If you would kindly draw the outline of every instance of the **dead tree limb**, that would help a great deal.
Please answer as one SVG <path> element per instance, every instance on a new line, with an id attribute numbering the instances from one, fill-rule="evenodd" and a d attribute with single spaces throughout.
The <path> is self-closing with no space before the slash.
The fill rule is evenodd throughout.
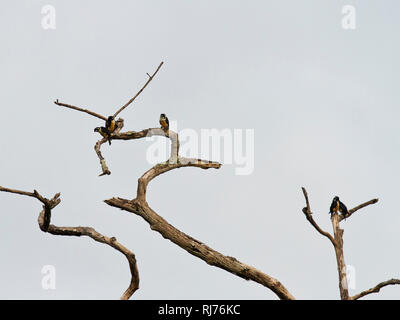
<path id="1" fill-rule="evenodd" d="M 155 76 L 158 72 L 163 64 L 163 62 L 161 62 L 154 73 L 150 76 L 147 72 L 146 74 L 147 74 L 149 78 L 143 86 L 136 94 L 133 98 L 132 98 L 125 104 L 119 109 L 117 110 L 113 116 L 114 118 L 137 98 L 147 86 Z M 107 119 L 108 118 L 104 116 L 90 110 L 78 107 L 68 104 L 59 102 L 57 98 L 57 100 L 53 102 L 59 106 L 61 106 L 78 111 L 83 112 L 103 120 L 106 121 Z"/>
<path id="2" fill-rule="evenodd" d="M 200 258 L 210 265 L 216 266 L 247 280 L 252 280 L 265 286 L 273 291 L 280 299 L 294 299 L 287 289 L 277 280 L 251 266 L 245 264 L 232 257 L 225 256 L 182 232 L 171 225 L 151 209 L 147 203 L 146 198 L 146 192 L 148 183 L 157 176 L 170 170 L 185 167 L 196 167 L 204 169 L 214 168 L 217 169 L 222 165 L 216 162 L 197 159 L 183 158 L 179 157 L 179 138 L 177 133 L 171 130 L 165 131 L 160 128 L 149 128 L 138 132 L 132 131 L 124 132 L 120 132 L 123 127 L 123 118 L 117 121 L 117 129 L 107 138 L 100 139 L 96 144 L 94 148 L 100 161 L 102 172 L 100 175 L 109 175 L 111 173 L 101 152 L 101 147 L 105 142 L 113 140 L 131 140 L 154 136 L 162 136 L 171 139 L 171 153 L 169 159 L 164 163 L 158 164 L 143 174 L 138 183 L 137 199 L 131 201 L 118 198 L 114 198 L 109 200 L 104 200 L 107 204 L 139 215 L 147 221 L 152 229 L 157 231 L 188 252 Z M 131 99 L 114 114 L 115 117 L 136 99 L 136 98 L 146 87 L 160 69 L 164 62 L 161 62 L 155 72 L 151 75 L 147 74 L 149 78 L 145 84 L 133 98 Z M 98 115 L 91 111 L 73 106 L 59 103 L 57 99 L 56 104 L 93 115 L 105 120 L 105 117 Z"/>
<path id="3" fill-rule="evenodd" d="M 347 269 L 344 258 L 343 243 L 343 236 L 344 230 L 340 228 L 339 221 L 339 214 L 332 214 L 331 219 L 332 224 L 334 233 L 335 245 L 334 247 L 336 256 L 337 266 L 339 277 L 339 285 L 340 295 L 342 300 L 348 300 L 349 298 L 348 288 L 347 275 Z"/>
<path id="4" fill-rule="evenodd" d="M 352 297 L 349 297 L 346 270 L 346 265 L 344 260 L 343 237 L 344 230 L 340 228 L 340 222 L 344 219 L 349 218 L 354 212 L 367 206 L 378 202 L 378 199 L 373 199 L 363 203 L 349 210 L 347 215 L 345 216 L 337 214 L 331 214 L 331 220 L 334 234 L 333 238 L 330 233 L 324 231 L 316 224 L 311 215 L 310 203 L 306 189 L 302 187 L 303 194 L 306 201 L 306 206 L 302 210 L 308 220 L 318 232 L 328 238 L 331 242 L 334 248 L 336 257 L 339 280 L 339 285 L 340 295 L 342 300 L 355 300 L 367 294 L 379 291 L 381 287 L 392 284 L 399 284 L 400 280 L 394 279 L 378 284 L 377 286 Z"/>
<path id="5" fill-rule="evenodd" d="M 252 280 L 270 289 L 281 299 L 286 299 L 290 300 L 294 299 L 290 292 L 276 279 L 260 271 L 253 267 L 238 261 L 235 257 L 226 256 L 218 252 L 199 241 L 184 233 L 173 226 L 151 209 L 147 202 L 146 197 L 147 187 L 150 181 L 156 177 L 171 170 L 183 167 L 196 167 L 204 169 L 219 169 L 222 164 L 206 160 L 179 157 L 179 141 L 178 134 L 170 130 L 166 132 L 159 128 L 150 128 L 138 132 L 132 131 L 112 135 L 110 138 L 120 140 L 129 140 L 142 138 L 155 135 L 162 136 L 171 139 L 171 154 L 169 160 L 163 163 L 159 163 L 144 173 L 138 180 L 137 194 L 135 200 L 128 200 L 120 198 L 114 198 L 104 201 L 109 205 L 138 215 L 148 222 L 151 229 L 160 233 L 164 238 L 168 239 L 189 253 L 201 259 L 210 265 L 218 267 L 247 280 Z"/>
<path id="6" fill-rule="evenodd" d="M 334 236 L 327 232 L 322 230 L 317 224 L 314 220 L 311 215 L 310 202 L 309 204 L 308 194 L 305 188 L 302 187 L 303 194 L 305 198 L 306 202 L 306 207 L 302 210 L 305 214 L 307 219 L 319 233 L 323 235 L 329 239 L 334 247 L 336 258 L 339 277 L 339 285 L 340 295 L 342 300 L 348 300 L 349 296 L 348 294 L 348 290 L 346 272 L 346 266 L 344 261 L 343 248 L 343 242 L 342 238 L 343 234 L 343 230 L 339 228 L 338 215 L 332 215 L 332 223 L 334 232 Z"/>
<path id="7" fill-rule="evenodd" d="M 124 105 L 118 110 L 115 112 L 114 117 L 114 118 L 122 111 L 134 101 L 141 93 L 147 86 L 150 82 L 155 76 L 163 65 L 163 62 L 161 62 L 151 77 L 148 73 L 145 74 L 147 74 L 149 78 L 143 86 L 136 94 L 133 98 L 132 98 Z"/>
<path id="8" fill-rule="evenodd" d="M 119 138 L 114 136 L 124 127 L 124 120 L 120 117 L 116 122 L 116 128 L 111 134 L 110 139 L 103 138 L 97 141 L 94 148 L 97 155 L 100 161 L 102 172 L 99 176 L 110 175 L 111 173 L 101 152 L 101 145 L 106 142 L 113 139 L 117 139 Z M 140 90 L 130 100 L 114 113 L 113 117 L 116 118 L 116 116 L 132 103 L 143 91 L 151 81 L 156 75 L 162 66 L 164 62 L 161 62 L 153 74 L 146 73 L 149 78 Z M 87 109 L 85 109 L 64 103 L 59 102 L 57 98 L 57 100 L 53 102 L 57 105 L 72 109 L 78 111 L 86 113 L 106 121 L 107 117 L 104 116 Z M 169 136 L 169 133 L 164 133 L 162 129 L 160 134 L 158 127 L 154 129 L 147 129 L 150 130 L 156 130 L 154 135 L 165 135 Z M 178 154 L 179 145 L 175 145 L 178 149 L 176 150 L 176 154 Z M 171 136 L 176 135 L 176 133 L 171 133 Z M 176 159 L 172 158 L 171 161 L 176 161 Z M 151 131 L 148 135 L 151 136 Z M 127 138 L 123 140 L 128 140 Z"/>
<path id="9" fill-rule="evenodd" d="M 374 287 L 364 291 L 349 298 L 351 300 L 356 300 L 362 297 L 372 293 L 376 293 L 380 291 L 380 289 L 384 287 L 389 285 L 393 285 L 400 284 L 400 279 L 391 279 L 380 283 Z"/>
<path id="10" fill-rule="evenodd" d="M 94 147 L 101 164 L 102 171 L 101 175 L 107 175 L 111 173 L 101 152 L 101 147 L 105 142 L 113 140 L 132 140 L 154 136 L 162 136 L 171 140 L 171 152 L 168 160 L 154 166 L 143 174 L 138 180 L 136 199 L 129 200 L 116 197 L 103 201 L 109 205 L 142 217 L 149 225 L 151 229 L 161 234 L 164 238 L 169 240 L 192 255 L 199 258 L 208 264 L 225 270 L 241 278 L 254 281 L 272 290 L 280 299 L 293 300 L 292 294 L 276 279 L 230 256 L 223 255 L 210 247 L 179 230 L 170 224 L 153 210 L 146 201 L 148 183 L 158 176 L 171 170 L 186 167 L 195 167 L 203 169 L 217 169 L 221 168 L 221 163 L 200 159 L 184 158 L 179 156 L 179 138 L 177 133 L 171 130 L 165 131 L 161 128 L 149 128 L 137 132 L 133 131 L 121 132 L 124 125 L 124 119 L 116 119 L 117 127 L 108 136 L 98 141 Z M 131 283 L 120 299 L 129 299 L 139 287 L 139 275 L 134 254 L 120 243 L 113 237 L 106 237 L 90 227 L 58 227 L 51 224 L 51 210 L 60 203 L 59 192 L 51 199 L 44 198 L 37 191 L 29 192 L 0 187 L 0 191 L 33 197 L 43 203 L 43 209 L 39 215 L 38 222 L 41 230 L 55 235 L 74 236 L 87 236 L 98 242 L 106 244 L 124 254 L 129 263 L 131 274 Z M 393 279 L 380 283 L 376 286 L 349 298 L 347 285 L 346 268 L 343 251 L 343 231 L 339 224 L 343 219 L 348 218 L 356 211 L 378 201 L 378 199 L 373 199 L 350 210 L 346 216 L 335 214 L 331 216 L 334 235 L 321 229 L 313 218 L 310 203 L 306 189 L 301 188 L 307 204 L 302 210 L 310 224 L 322 235 L 329 239 L 335 250 L 338 270 L 340 295 L 342 300 L 355 300 L 371 293 L 378 292 L 383 287 L 389 285 L 400 284 L 400 280 Z M 159 71 L 163 63 L 162 61 L 153 74 L 147 73 L 148 79 L 141 89 L 125 104 L 114 113 L 114 118 L 134 101 L 143 91 Z M 108 118 L 89 110 L 56 101 L 54 103 L 60 106 L 83 112 L 103 120 Z"/>
<path id="11" fill-rule="evenodd" d="M 375 198 L 361 204 L 349 210 L 348 209 L 348 214 L 345 216 L 340 215 L 339 218 L 339 222 L 350 217 L 351 215 L 360 209 L 361 209 L 369 205 L 377 203 L 380 200 L 376 198 Z"/>
<path id="12" fill-rule="evenodd" d="M 57 98 L 57 100 L 53 102 L 59 106 L 61 106 L 72 109 L 78 111 L 83 112 L 98 118 L 104 120 L 104 121 L 108 119 L 104 116 L 94 112 L 87 109 L 85 109 L 71 105 L 59 102 Z"/>
<path id="13" fill-rule="evenodd" d="M 100 243 L 106 244 L 122 253 L 127 259 L 129 264 L 131 275 L 131 280 L 129 286 L 121 297 L 121 300 L 128 300 L 139 287 L 139 275 L 135 255 L 128 249 L 120 243 L 119 243 L 115 237 L 110 238 L 101 234 L 91 227 L 84 227 L 80 226 L 76 227 L 60 227 L 50 224 L 51 218 L 51 210 L 55 208 L 61 201 L 60 197 L 60 193 L 58 193 L 51 199 L 44 198 L 35 189 L 34 192 L 29 192 L 6 188 L 0 186 L 0 191 L 5 192 L 28 196 L 38 199 L 43 204 L 43 208 L 39 215 L 38 220 L 39 226 L 42 231 L 55 235 L 68 236 L 87 236 Z"/>
<path id="14" fill-rule="evenodd" d="M 98 141 L 94 148 L 100 161 L 102 172 L 100 175 L 107 175 L 111 174 L 104 158 L 101 153 L 101 147 L 105 142 L 113 140 L 131 140 L 154 136 L 162 136 L 171 139 L 171 153 L 169 159 L 164 163 L 158 164 L 149 170 L 139 179 L 137 197 L 132 201 L 116 198 L 104 201 L 109 205 L 138 214 L 148 222 L 153 230 L 159 231 L 162 235 L 190 253 L 200 258 L 209 264 L 221 268 L 248 280 L 252 280 L 261 284 L 267 287 L 277 294 L 280 299 L 295 299 L 282 284 L 277 280 L 264 273 L 229 256 L 225 256 L 178 230 L 153 211 L 148 205 L 146 201 L 146 192 L 148 183 L 157 176 L 170 170 L 185 167 L 196 167 L 204 169 L 214 168 L 216 169 L 220 168 L 221 164 L 215 162 L 198 159 L 183 158 L 179 157 L 179 135 L 171 130 L 165 131 L 160 128 L 149 128 L 138 132 L 134 131 L 120 132 L 123 126 L 123 120 L 119 119 L 120 123 L 117 130 L 112 133 L 108 138 L 104 138 Z M 142 92 L 157 73 L 163 64 L 162 61 L 155 72 L 151 75 L 147 74 L 149 78 L 145 84 L 133 98 L 131 99 L 114 114 L 114 118 L 130 104 L 135 100 L 138 95 Z M 93 115 L 93 112 L 89 112 L 80 108 L 68 106 L 73 109 L 86 112 Z"/>
<path id="15" fill-rule="evenodd" d="M 335 247 L 335 241 L 331 234 L 321 229 L 317 223 L 315 221 L 312 216 L 312 213 L 309 201 L 307 192 L 305 188 L 303 186 L 302 188 L 303 194 L 305 198 L 306 202 L 306 207 L 303 208 L 303 212 L 306 216 L 307 219 L 316 230 L 322 235 L 328 238 Z"/>
<path id="16" fill-rule="evenodd" d="M 109 141 L 110 140 L 133 140 L 147 137 L 158 136 L 168 137 L 171 141 L 171 153 L 169 158 L 168 163 L 172 164 L 177 163 L 179 156 L 179 141 L 178 134 L 172 130 L 168 130 L 167 132 L 160 128 L 148 128 L 138 132 L 132 131 L 118 133 L 117 131 L 110 135 Z M 101 166 L 102 172 L 100 176 L 112 174 L 108 167 L 104 158 L 101 153 L 101 146 L 108 141 L 107 139 L 103 138 L 96 143 L 95 148 L 96 153 L 99 158 Z"/>

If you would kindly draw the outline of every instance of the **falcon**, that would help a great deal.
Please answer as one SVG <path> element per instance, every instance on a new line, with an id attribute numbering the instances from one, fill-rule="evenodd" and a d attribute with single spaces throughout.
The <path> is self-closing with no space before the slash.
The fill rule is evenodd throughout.
<path id="1" fill-rule="evenodd" d="M 346 206 L 340 201 L 338 196 L 335 196 L 330 207 L 330 214 L 334 214 L 340 212 L 344 217 L 348 215 L 349 214 Z"/>
<path id="2" fill-rule="evenodd" d="M 161 126 L 161 127 L 164 131 L 168 131 L 169 129 L 169 121 L 165 114 L 161 114 L 160 117 L 159 122 Z"/>

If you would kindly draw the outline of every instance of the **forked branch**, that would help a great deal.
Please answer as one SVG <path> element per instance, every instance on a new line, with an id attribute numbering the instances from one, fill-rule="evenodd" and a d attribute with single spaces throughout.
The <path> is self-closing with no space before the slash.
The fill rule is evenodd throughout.
<path id="1" fill-rule="evenodd" d="M 318 232 L 330 239 L 334 247 L 337 263 L 339 278 L 339 287 L 342 300 L 355 300 L 361 298 L 361 297 L 374 292 L 378 292 L 384 286 L 395 284 L 400 284 L 400 280 L 396 279 L 393 279 L 380 283 L 376 286 L 352 297 L 349 298 L 346 271 L 346 265 L 344 260 L 343 245 L 343 236 L 344 230 L 340 228 L 339 223 L 344 219 L 348 218 L 357 211 L 369 205 L 377 203 L 379 199 L 373 199 L 363 203 L 349 210 L 347 215 L 344 216 L 337 213 L 331 215 L 331 219 L 334 233 L 334 237 L 328 233 L 320 229 L 318 225 L 312 219 L 310 206 L 307 192 L 304 187 L 302 189 L 306 202 L 306 206 L 303 211 L 310 223 L 316 228 Z"/>
<path id="2" fill-rule="evenodd" d="M 123 294 L 121 298 L 123 300 L 128 300 L 139 287 L 139 275 L 135 255 L 127 248 L 117 241 L 115 237 L 110 238 L 101 234 L 91 227 L 84 227 L 80 226 L 76 227 L 60 227 L 50 224 L 51 218 L 51 210 L 57 206 L 61 201 L 59 192 L 51 200 L 41 196 L 35 189 L 34 192 L 29 192 L 6 188 L 0 186 L 0 191 L 23 195 L 35 198 L 43 203 L 43 209 L 40 213 L 38 219 L 39 226 L 42 231 L 55 235 L 68 236 L 87 236 L 98 242 L 106 244 L 122 253 L 127 259 L 130 267 L 131 277 L 130 285 Z"/>
<path id="3" fill-rule="evenodd" d="M 151 229 L 160 233 L 164 238 L 168 239 L 189 253 L 201 259 L 210 265 L 218 267 L 247 280 L 252 280 L 270 289 L 281 299 L 293 300 L 294 298 L 286 288 L 276 279 L 260 271 L 253 267 L 238 261 L 235 257 L 226 256 L 218 252 L 199 241 L 184 233 L 173 226 L 151 209 L 146 200 L 146 193 L 149 182 L 158 176 L 171 170 L 183 167 L 197 167 L 203 169 L 208 169 L 212 168 L 217 169 L 221 167 L 220 163 L 205 160 L 179 157 L 179 139 L 177 134 L 170 130 L 166 132 L 159 128 L 150 128 L 138 132 L 132 131 L 112 135 L 112 139 L 121 140 L 129 140 L 138 139 L 154 135 L 162 136 L 171 139 L 171 154 L 170 159 L 163 163 L 159 163 L 144 173 L 138 180 L 137 195 L 134 200 L 128 200 L 120 198 L 114 198 L 104 201 L 109 205 L 138 215 L 148 222 Z"/>

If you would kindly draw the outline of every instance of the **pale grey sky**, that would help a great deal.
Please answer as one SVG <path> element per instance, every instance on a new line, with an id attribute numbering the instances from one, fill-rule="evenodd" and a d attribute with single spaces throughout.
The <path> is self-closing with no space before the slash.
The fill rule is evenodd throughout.
<path id="1" fill-rule="evenodd" d="M 0 3 L 1 75 L 2 138 L 0 142 L 0 185 L 30 191 L 35 188 L 48 198 L 61 191 L 62 202 L 53 212 L 52 223 L 62 226 L 91 226 L 109 236 L 114 236 L 136 254 L 141 280 L 135 299 L 277 299 L 270 290 L 206 264 L 152 231 L 140 217 L 109 207 L 101 201 L 115 196 L 135 198 L 137 178 L 150 167 L 145 155 L 150 142 L 143 140 L 125 142 L 114 141 L 111 147 L 104 145 L 103 151 L 112 172 L 112 176 L 98 177 L 100 166 L 93 147 L 98 137 L 92 130 L 103 123 L 87 115 L 55 106 L 54 99 L 86 107 L 105 115 L 111 114 L 133 96 L 161 61 L 165 62 L 160 72 L 134 104 L 122 113 L 127 130 L 139 130 L 157 125 L 159 114 L 164 113 L 182 129 L 255 129 L 254 173 L 246 176 L 235 175 L 235 165 L 227 165 L 218 170 L 183 169 L 172 171 L 157 178 L 149 185 L 148 202 L 156 211 L 173 225 L 224 254 L 230 255 L 280 280 L 297 299 L 339 299 L 338 278 L 334 251 L 329 241 L 318 234 L 304 218 L 302 186 L 307 188 L 315 218 L 322 228 L 331 232 L 328 210 L 333 196 L 338 195 L 349 208 L 375 197 L 381 199 L 376 205 L 363 209 L 343 223 L 346 263 L 354 268 L 356 277 L 354 294 L 390 278 L 400 277 L 398 192 L 399 162 L 399 46 L 397 34 L 400 26 L 398 1 L 210 1 L 6 1 Z M 118 299 L 129 284 L 129 266 L 121 254 L 88 238 L 59 237 L 43 233 L 38 228 L 37 219 L 41 206 L 37 200 L 0 192 L 1 246 L 0 299 Z M 354 5 L 356 9 L 356 30 L 343 30 L 341 23 L 343 5 Z M 41 269 L 44 265 L 54 265 L 56 269 L 56 290 L 43 290 Z M 43 6 L 49 4 L 56 8 L 56 30 L 44 30 L 41 23 Z M 399 299 L 400 287 L 391 286 L 368 298 L 379 299 Z"/>

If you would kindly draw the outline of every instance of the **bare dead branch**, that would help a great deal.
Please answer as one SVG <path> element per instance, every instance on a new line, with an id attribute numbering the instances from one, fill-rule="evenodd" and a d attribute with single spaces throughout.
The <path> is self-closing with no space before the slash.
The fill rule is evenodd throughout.
<path id="1" fill-rule="evenodd" d="M 351 215 L 360 209 L 361 209 L 369 205 L 377 203 L 380 200 L 376 198 L 371 200 L 370 200 L 355 207 L 349 210 L 348 211 L 348 215 L 344 216 L 340 216 L 339 218 L 339 222 L 350 217 Z"/>
<path id="2" fill-rule="evenodd" d="M 307 207 L 303 208 L 303 212 L 306 216 L 307 219 L 314 227 L 319 233 L 327 237 L 331 242 L 334 248 L 336 257 L 338 271 L 339 277 L 339 288 L 342 301 L 343 300 L 349 300 L 346 272 L 346 266 L 344 261 L 343 248 L 343 230 L 339 228 L 339 216 L 336 214 L 331 216 L 332 223 L 334 232 L 334 237 L 330 234 L 322 230 L 316 223 L 312 218 L 310 205 L 306 189 L 303 186 L 302 189 L 306 202 Z"/>
<path id="3" fill-rule="evenodd" d="M 0 186 L 0 191 L 5 192 L 12 193 L 16 194 L 23 195 L 35 198 L 42 202 L 44 205 L 46 201 L 42 196 L 39 195 L 39 194 L 35 189 L 34 192 L 29 192 L 13 189 Z"/>
<path id="4" fill-rule="evenodd" d="M 204 169 L 214 168 L 218 169 L 222 164 L 205 160 L 179 157 L 179 139 L 177 134 L 170 130 L 167 132 L 159 128 L 151 128 L 137 132 L 131 131 L 124 133 L 113 135 L 113 139 L 127 140 L 138 139 L 153 135 L 164 136 L 171 139 L 171 155 L 169 161 L 162 163 L 156 165 L 144 173 L 138 181 L 137 198 L 131 201 L 119 198 L 113 198 L 105 201 L 108 205 L 137 214 L 150 224 L 151 229 L 157 231 L 165 238 L 170 240 L 191 254 L 198 257 L 207 263 L 225 270 L 247 280 L 252 280 L 261 284 L 270 289 L 282 299 L 294 299 L 287 289 L 277 280 L 251 266 L 245 264 L 232 257 L 225 256 L 177 229 L 152 210 L 148 205 L 146 199 L 146 192 L 148 184 L 151 180 L 163 173 L 182 167 L 196 167 Z"/>
<path id="5" fill-rule="evenodd" d="M 111 173 L 111 172 L 108 168 L 105 160 L 101 152 L 101 146 L 109 140 L 111 141 L 113 139 L 113 135 L 118 134 L 121 129 L 123 128 L 124 124 L 124 120 L 120 117 L 116 122 L 116 127 L 114 131 L 108 139 L 107 138 L 103 138 L 97 141 L 94 147 L 96 153 L 100 161 L 102 172 L 99 176 L 108 175 L 112 174 Z"/>
<path id="6" fill-rule="evenodd" d="M 132 98 L 115 113 L 114 116 L 115 117 L 128 106 L 137 98 L 150 82 L 158 72 L 163 64 L 163 62 L 162 61 L 156 70 L 151 76 L 147 73 L 145 74 L 147 74 L 149 78 L 144 85 L 137 93 L 133 98 Z"/>
<path id="7" fill-rule="evenodd" d="M 163 62 L 160 63 L 160 64 L 152 75 L 148 73 L 145 74 L 149 77 L 149 78 L 143 86 L 136 94 L 133 98 L 132 98 L 124 105 L 114 114 L 114 118 L 137 98 L 147 86 L 155 76 L 158 72 L 163 64 Z M 72 109 L 78 111 L 83 112 L 106 121 L 107 117 L 104 116 L 90 110 L 78 107 L 68 104 L 59 102 L 57 98 L 57 100 L 53 102 L 57 105 Z"/>
<path id="8" fill-rule="evenodd" d="M 348 211 L 350 213 L 345 216 L 337 214 L 331 214 L 331 220 L 334 233 L 334 238 L 328 233 L 320 229 L 318 225 L 314 222 L 311 215 L 311 211 L 307 191 L 303 188 L 302 188 L 304 196 L 306 200 L 306 206 L 303 211 L 310 223 L 316 228 L 318 232 L 329 238 L 334 246 L 336 258 L 339 277 L 339 288 L 342 301 L 343 300 L 350 300 L 355 297 L 349 297 L 347 281 L 347 274 L 346 265 L 344 260 L 343 245 L 343 236 L 344 230 L 340 228 L 339 224 L 342 220 L 351 216 L 354 212 L 371 204 L 378 202 L 378 199 L 373 199 L 358 206 Z M 366 294 L 370 293 L 368 289 Z M 358 296 L 356 296 L 358 300 Z"/>
<path id="9" fill-rule="evenodd" d="M 76 227 L 60 227 L 50 224 L 51 214 L 51 210 L 57 206 L 61 201 L 59 192 L 51 199 L 44 198 L 35 190 L 33 193 L 24 191 L 0 187 L 0 191 L 23 195 L 35 198 L 43 203 L 43 209 L 40 213 L 38 219 L 39 226 L 42 231 L 55 235 L 70 236 L 87 236 L 98 242 L 108 245 L 122 253 L 127 259 L 129 264 L 131 275 L 131 281 L 129 286 L 120 299 L 124 300 L 128 300 L 139 287 L 139 274 L 135 256 L 132 252 L 117 241 L 115 237 L 110 238 L 101 234 L 91 227 L 84 227 L 80 226 Z"/>
<path id="10" fill-rule="evenodd" d="M 362 297 L 372 293 L 378 293 L 380 290 L 382 288 L 389 285 L 393 285 L 400 284 L 400 279 L 391 279 L 380 283 L 374 287 L 364 291 L 351 297 L 350 296 L 350 300 L 356 300 Z"/>
<path id="11" fill-rule="evenodd" d="M 108 205 L 136 214 L 140 216 L 149 223 L 151 229 L 160 233 L 164 238 L 168 239 L 189 253 L 201 259 L 210 265 L 223 269 L 244 279 L 254 281 L 270 289 L 281 299 L 293 300 L 294 298 L 286 288 L 276 279 L 264 273 L 249 265 L 243 263 L 232 257 L 223 255 L 204 244 L 177 229 L 152 210 L 145 201 L 137 199 L 131 201 L 119 198 L 113 198 L 105 201 Z"/>
<path id="12" fill-rule="evenodd" d="M 75 106 L 59 102 L 58 99 L 55 101 L 54 102 L 55 104 L 61 106 L 75 110 L 86 113 L 93 116 L 101 119 L 105 121 L 108 119 L 104 116 L 94 112 L 87 109 L 80 108 Z"/>
<path id="13" fill-rule="evenodd" d="M 146 196 L 147 186 L 150 181 L 159 175 L 168 171 L 179 168 L 184 167 L 196 167 L 204 169 L 211 169 L 209 168 L 219 169 L 221 166 L 221 164 L 217 162 L 212 162 L 204 160 L 191 158 L 184 158 L 180 157 L 177 162 L 173 163 L 168 162 L 158 164 L 153 167 L 144 173 L 140 179 L 139 177 L 138 184 L 137 195 L 137 199 L 144 201 L 146 201 Z"/>
<path id="14" fill-rule="evenodd" d="M 335 246 L 334 246 L 337 264 L 338 273 L 339 277 L 339 287 L 340 295 L 342 300 L 348 300 L 349 298 L 347 278 L 347 269 L 344 258 L 343 243 L 343 236 L 344 230 L 340 228 L 339 224 L 339 220 L 340 216 L 337 214 L 331 214 L 331 220 L 334 233 Z"/>
<path id="15" fill-rule="evenodd" d="M 102 173 L 98 176 L 109 175 L 111 174 L 111 172 L 108 168 L 104 158 L 102 155 L 100 148 L 103 143 L 107 142 L 108 139 L 104 138 L 103 138 L 96 142 L 96 143 L 94 148 L 96 153 L 99 158 L 102 170 Z"/>
<path id="16" fill-rule="evenodd" d="M 305 215 L 307 219 L 316 230 L 322 235 L 326 237 L 330 240 L 334 247 L 336 246 L 335 240 L 334 239 L 331 234 L 321 229 L 317 223 L 315 221 L 312 216 L 311 207 L 310 209 L 310 204 L 307 191 L 306 190 L 303 186 L 302 188 L 303 194 L 305 198 L 306 202 L 306 207 L 302 210 Z"/>
<path id="17" fill-rule="evenodd" d="M 169 160 L 164 163 L 158 164 L 143 174 L 138 180 L 137 197 L 132 201 L 116 198 L 105 200 L 108 205 L 137 214 L 147 221 L 150 225 L 151 229 L 157 231 L 165 238 L 170 240 L 191 254 L 196 256 L 209 264 L 223 269 L 247 280 L 253 280 L 267 287 L 277 294 L 280 299 L 295 299 L 282 284 L 277 280 L 248 265 L 244 264 L 236 259 L 232 257 L 225 256 L 207 246 L 195 239 L 178 230 L 157 214 L 148 206 L 146 199 L 146 191 L 149 182 L 160 174 L 167 172 L 173 169 L 190 166 L 205 169 L 213 168 L 218 169 L 221 165 L 220 163 L 204 160 L 179 157 L 179 135 L 171 130 L 165 131 L 160 128 L 149 128 L 138 132 L 134 131 L 130 131 L 111 135 L 110 139 L 115 140 L 131 140 L 154 136 L 162 136 L 171 139 L 171 154 Z M 103 174 L 106 167 L 102 165 Z"/>
<path id="18" fill-rule="evenodd" d="M 160 136 L 168 138 L 171 140 L 171 153 L 169 158 L 168 163 L 172 164 L 177 163 L 179 156 L 179 146 L 180 146 L 178 134 L 171 130 L 165 131 L 160 128 L 148 128 L 138 132 L 134 131 L 123 132 L 119 132 L 120 129 L 115 131 L 109 138 L 111 140 L 132 140 L 155 136 Z M 100 161 L 102 172 L 100 176 L 112 174 L 109 169 L 104 158 L 101 153 L 101 145 L 107 142 L 107 138 L 103 138 L 96 143 L 95 148 L 96 153 Z"/>

